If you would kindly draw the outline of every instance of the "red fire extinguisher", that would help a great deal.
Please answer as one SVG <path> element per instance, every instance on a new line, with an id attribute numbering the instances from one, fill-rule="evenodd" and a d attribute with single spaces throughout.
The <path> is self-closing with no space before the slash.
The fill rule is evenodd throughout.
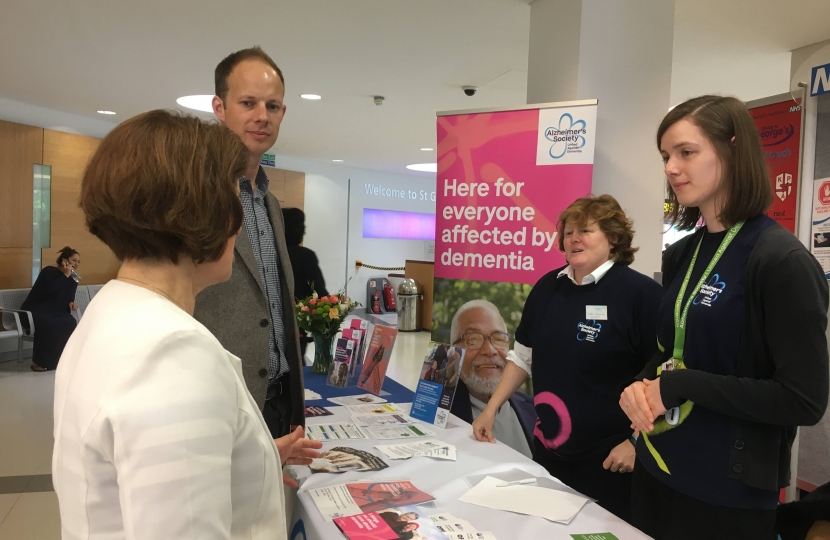
<path id="1" fill-rule="evenodd" d="M 380 297 L 378 291 L 375 289 L 372 296 L 372 312 L 376 314 L 381 314 L 380 301 Z"/>
<path id="2" fill-rule="evenodd" d="M 383 289 L 384 299 L 385 306 L 387 311 L 396 311 L 395 295 L 391 285 L 387 282 Z"/>

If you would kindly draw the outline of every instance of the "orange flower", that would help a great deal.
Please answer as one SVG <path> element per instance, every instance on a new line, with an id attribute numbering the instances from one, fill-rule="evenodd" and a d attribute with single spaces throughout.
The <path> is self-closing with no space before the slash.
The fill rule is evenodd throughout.
<path id="1" fill-rule="evenodd" d="M 339 312 L 338 308 L 334 307 L 329 310 L 329 317 L 333 319 L 337 318 L 339 316 Z"/>
<path id="2" fill-rule="evenodd" d="M 313 298 L 308 301 L 308 303 L 311 305 L 316 305 L 318 302 L 318 300 L 314 298 Z"/>
<path id="3" fill-rule="evenodd" d="M 309 310 L 309 307 L 307 306 L 302 306 L 301 311 L 306 312 L 310 311 Z"/>

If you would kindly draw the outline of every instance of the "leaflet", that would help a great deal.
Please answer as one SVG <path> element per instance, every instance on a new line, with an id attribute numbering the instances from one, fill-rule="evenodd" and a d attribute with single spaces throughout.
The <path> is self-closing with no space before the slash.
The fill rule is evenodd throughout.
<path id="1" fill-rule="evenodd" d="M 410 443 L 387 445 L 375 445 L 377 449 L 390 459 L 407 459 L 417 456 L 431 457 L 456 461 L 456 447 L 450 444 L 439 441 L 420 441 Z"/>
<path id="2" fill-rule="evenodd" d="M 347 407 L 352 415 L 357 414 L 370 414 L 374 415 L 395 414 L 405 414 L 405 411 L 393 403 L 385 403 L 381 404 L 370 404 L 348 405 Z"/>
<path id="3" fill-rule="evenodd" d="M 327 398 L 329 402 L 342 406 L 386 403 L 387 400 L 371 394 L 361 394 L 363 395 L 358 395 L 339 397 Z"/>
<path id="4" fill-rule="evenodd" d="M 370 426 L 393 425 L 409 424 L 412 420 L 405 415 L 393 414 L 374 415 L 372 414 L 364 415 L 352 414 L 352 420 L 359 426 Z"/>
<path id="5" fill-rule="evenodd" d="M 461 533 L 466 533 L 470 534 L 469 538 L 476 538 L 471 534 L 479 532 L 467 521 L 447 513 L 442 513 L 428 516 L 431 521 L 437 526 L 440 531 L 444 533 L 450 538 L 454 538 Z M 457 538 L 467 538 L 467 536 L 462 534 Z"/>
<path id="6" fill-rule="evenodd" d="M 306 426 L 306 438 L 313 440 L 320 441 L 358 439 L 365 439 L 366 435 L 356 426 L 350 423 L 331 423 L 329 424 L 314 424 Z"/>
<path id="7" fill-rule="evenodd" d="M 338 518 L 333 521 L 349 540 L 397 540 L 417 538 L 421 540 L 447 540 L 448 536 L 441 532 L 437 525 L 428 518 L 422 509 L 416 506 L 404 506 L 342 518 Z"/>
<path id="8" fill-rule="evenodd" d="M 400 481 L 366 482 L 359 482 L 336 485 L 313 489 L 308 491 L 324 518 L 329 521 L 339 518 L 365 513 L 382 511 L 387 508 L 399 507 L 403 504 L 419 504 L 434 500 L 433 496 L 421 491 L 409 481 L 405 480 Z"/>
<path id="9" fill-rule="evenodd" d="M 340 473 L 350 471 L 373 471 L 385 469 L 389 466 L 380 458 L 368 452 L 348 447 L 336 447 L 322 453 L 320 458 L 315 458 L 309 466 L 312 472 L 317 472 Z"/>
<path id="10" fill-rule="evenodd" d="M 393 426 L 376 426 L 363 428 L 368 438 L 379 439 L 412 439 L 434 437 L 435 433 L 423 427 L 409 424 L 411 425 Z"/>

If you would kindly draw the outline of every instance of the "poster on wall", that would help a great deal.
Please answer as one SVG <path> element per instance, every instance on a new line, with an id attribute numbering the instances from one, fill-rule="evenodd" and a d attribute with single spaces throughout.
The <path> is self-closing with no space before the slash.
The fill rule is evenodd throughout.
<path id="1" fill-rule="evenodd" d="M 814 180 L 813 215 L 811 237 L 811 251 L 822 267 L 827 278 L 830 279 L 830 178 L 824 178 Z"/>
<path id="2" fill-rule="evenodd" d="M 438 154 L 433 315 L 432 341 L 459 346 L 464 332 L 477 331 L 482 346 L 468 350 L 460 378 L 472 391 L 483 390 L 499 378 L 528 292 L 544 274 L 565 264 L 565 258 L 559 250 L 557 234 L 557 217 L 573 201 L 590 193 L 593 168 L 597 107 L 596 99 L 499 111 L 438 113 L 437 126 Z"/>
<path id="3" fill-rule="evenodd" d="M 776 97 L 758 101 L 759 105 L 753 106 L 753 101 L 747 104 L 760 136 L 765 159 L 768 166 L 773 194 L 773 204 L 767 214 L 790 232 L 796 233 L 799 176 L 802 107 L 789 94 L 785 94 L 780 99 Z M 770 99 L 777 101 L 769 104 Z"/>

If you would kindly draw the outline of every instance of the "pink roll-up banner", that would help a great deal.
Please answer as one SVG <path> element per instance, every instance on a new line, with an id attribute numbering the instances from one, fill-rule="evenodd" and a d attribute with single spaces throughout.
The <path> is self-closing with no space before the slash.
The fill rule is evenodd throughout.
<path id="1" fill-rule="evenodd" d="M 438 150 L 433 321 L 433 340 L 448 343 L 458 340 L 462 328 L 451 335 L 452 322 L 460 308 L 481 308 L 467 316 L 463 322 L 480 312 L 495 315 L 494 306 L 501 315 L 501 320 L 488 321 L 495 328 L 512 334 L 519 321 L 526 296 L 532 286 L 546 273 L 566 263 L 558 245 L 557 222 L 559 214 L 576 199 L 590 193 L 591 189 L 596 131 L 597 100 L 537 105 L 508 110 L 460 111 L 437 114 Z"/>

